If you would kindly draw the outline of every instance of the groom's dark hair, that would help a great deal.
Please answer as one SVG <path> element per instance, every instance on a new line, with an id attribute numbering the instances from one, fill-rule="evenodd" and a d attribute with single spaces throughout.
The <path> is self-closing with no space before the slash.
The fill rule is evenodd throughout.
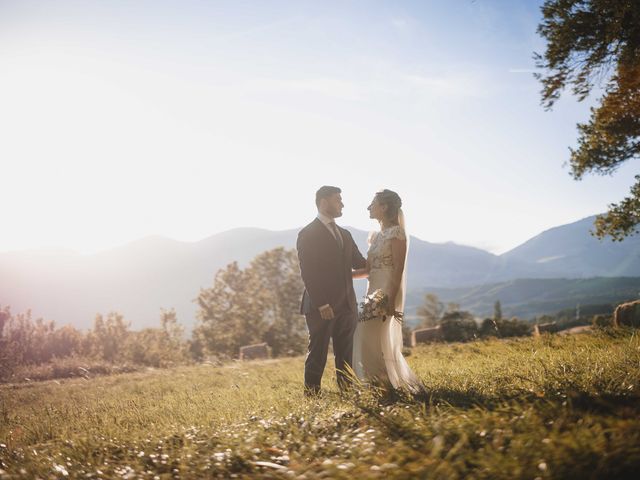
<path id="1" fill-rule="evenodd" d="M 322 186 L 317 190 L 316 195 L 316 206 L 319 207 L 321 199 L 330 197 L 335 194 L 341 194 L 341 189 L 337 187 L 331 186 Z"/>

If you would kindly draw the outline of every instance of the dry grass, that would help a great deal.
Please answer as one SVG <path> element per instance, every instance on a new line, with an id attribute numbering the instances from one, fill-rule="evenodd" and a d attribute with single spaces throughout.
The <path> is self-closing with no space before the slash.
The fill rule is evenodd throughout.
<path id="1" fill-rule="evenodd" d="M 633 331 L 622 331 L 418 347 L 408 359 L 426 387 L 420 396 L 361 389 L 344 396 L 338 395 L 330 368 L 323 398 L 306 400 L 301 393 L 302 358 L 232 364 L 224 367 L 200 366 L 124 374 L 88 379 L 82 378 L 0 386 L 0 478 L 154 478 L 247 477 L 298 478 L 538 478 L 633 478 L 640 467 L 640 401 L 640 341 Z"/>

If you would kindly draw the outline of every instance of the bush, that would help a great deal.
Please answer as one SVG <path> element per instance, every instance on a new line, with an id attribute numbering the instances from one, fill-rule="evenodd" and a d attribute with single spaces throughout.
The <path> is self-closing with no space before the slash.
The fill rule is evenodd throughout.
<path id="1" fill-rule="evenodd" d="M 598 315 L 594 315 L 592 319 L 592 325 L 597 328 L 608 328 L 614 326 L 613 319 L 613 315 L 600 314 Z"/>
<path id="2" fill-rule="evenodd" d="M 515 317 L 510 320 L 502 320 L 498 322 L 498 326 L 499 336 L 503 338 L 510 337 L 529 336 L 532 332 L 532 327 L 530 323 L 519 319 Z"/>
<path id="3" fill-rule="evenodd" d="M 178 323 L 174 310 L 162 311 L 161 320 L 162 328 L 148 328 L 138 332 L 130 331 L 128 322 L 118 312 L 111 312 L 105 317 L 97 315 L 92 330 L 84 333 L 69 325 L 57 328 L 53 322 L 40 319 L 33 320 L 30 311 L 12 316 L 9 307 L 0 307 L 0 381 L 20 381 L 24 378 L 37 379 L 63 378 L 83 375 L 82 371 L 89 370 L 84 365 L 92 364 L 92 373 L 108 373 L 121 371 L 124 362 L 145 366 L 164 367 L 191 362 L 190 353 L 182 337 L 182 326 Z"/>
<path id="4" fill-rule="evenodd" d="M 481 337 L 499 337 L 498 322 L 492 318 L 485 318 L 482 323 L 480 328 L 479 333 Z"/>
<path id="5" fill-rule="evenodd" d="M 473 315 L 465 311 L 453 311 L 445 314 L 441 321 L 441 326 L 444 340 L 449 342 L 458 341 L 463 342 L 471 340 L 478 337 L 478 327 Z"/>
<path id="6" fill-rule="evenodd" d="M 129 332 L 125 345 L 123 357 L 135 364 L 149 366 L 159 368 L 164 368 L 179 364 L 184 364 L 190 361 L 187 350 L 182 342 L 170 336 L 165 330 L 159 329 L 147 328 L 140 331 L 134 332 Z"/>
<path id="7" fill-rule="evenodd" d="M 487 337 L 492 336 L 501 338 L 525 336 L 531 335 L 532 327 L 530 323 L 514 317 L 510 320 L 486 318 L 482 323 L 480 330 L 480 335 L 483 337 Z"/>

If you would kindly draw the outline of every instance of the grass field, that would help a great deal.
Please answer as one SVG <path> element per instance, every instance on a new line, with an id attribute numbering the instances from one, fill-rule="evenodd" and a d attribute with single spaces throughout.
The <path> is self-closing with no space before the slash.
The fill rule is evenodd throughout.
<path id="1" fill-rule="evenodd" d="M 332 368 L 325 372 L 325 395 L 318 399 L 304 399 L 301 387 L 303 358 L 240 363 L 219 367 L 205 365 L 99 377 L 0 386 L 0 478 L 232 478 L 255 477 L 282 478 L 419 478 L 536 479 L 636 478 L 640 467 L 640 340 L 634 331 L 624 331 L 427 346 L 414 349 L 408 360 L 425 385 L 425 394 L 415 396 L 362 389 L 341 397 L 337 392 Z"/>

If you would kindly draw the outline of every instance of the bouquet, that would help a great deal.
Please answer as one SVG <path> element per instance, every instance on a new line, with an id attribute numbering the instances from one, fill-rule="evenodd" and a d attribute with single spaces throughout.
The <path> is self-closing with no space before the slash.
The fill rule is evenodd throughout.
<path id="1" fill-rule="evenodd" d="M 383 323 L 388 318 L 388 312 L 389 296 L 379 289 L 364 297 L 364 301 L 360 303 L 361 311 L 359 317 L 359 321 L 361 322 L 378 319 L 382 319 Z M 403 312 L 394 311 L 393 317 L 397 320 L 402 323 L 403 319 Z"/>

